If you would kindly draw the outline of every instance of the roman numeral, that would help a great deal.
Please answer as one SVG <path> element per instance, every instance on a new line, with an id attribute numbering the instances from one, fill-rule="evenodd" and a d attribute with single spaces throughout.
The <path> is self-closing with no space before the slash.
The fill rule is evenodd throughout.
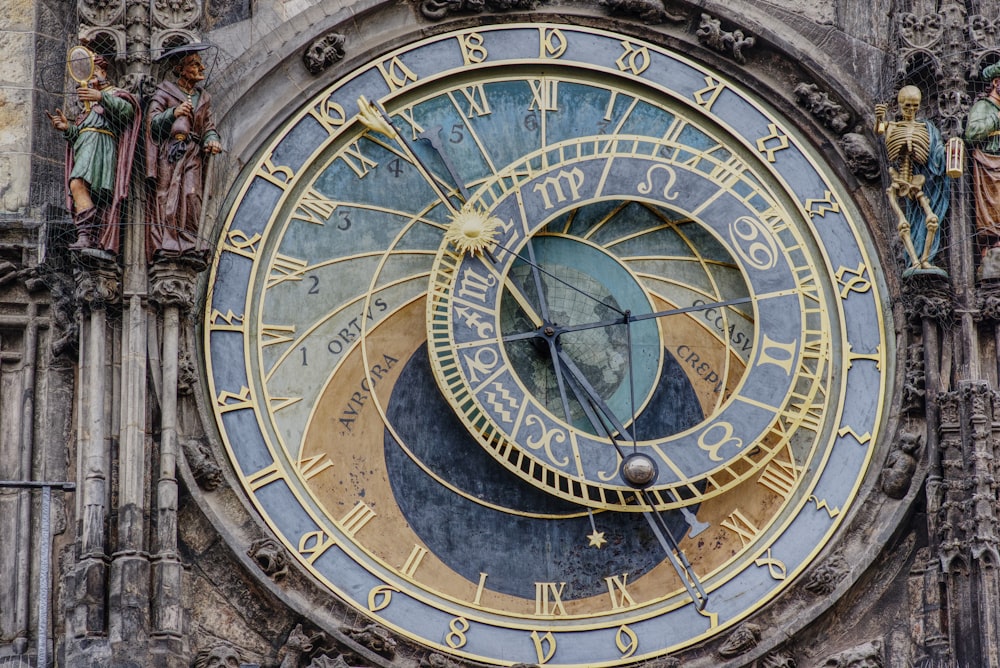
<path id="1" fill-rule="evenodd" d="M 359 178 L 363 178 L 374 168 L 378 166 L 378 163 L 364 156 L 359 145 L 359 141 L 356 141 L 349 146 L 344 148 L 339 158 L 343 160 Z"/>
<path id="2" fill-rule="evenodd" d="M 339 522 L 341 528 L 344 532 L 352 537 L 370 521 L 376 514 L 372 509 L 362 502 L 359 501 Z"/>
<path id="3" fill-rule="evenodd" d="M 400 572 L 409 577 L 413 577 L 423 558 L 428 552 L 427 548 L 418 545 L 414 545 L 410 553 L 402 567 Z"/>
<path id="4" fill-rule="evenodd" d="M 535 582 L 536 594 L 536 602 L 535 615 L 548 616 L 565 615 L 567 614 L 561 599 L 566 583 Z"/>
<path id="5" fill-rule="evenodd" d="M 721 525 L 737 534 L 741 541 L 741 545 L 744 547 L 753 541 L 759 530 L 749 519 L 745 517 L 739 509 L 737 509 L 721 522 Z"/>
<path id="6" fill-rule="evenodd" d="M 625 573 L 620 576 L 610 576 L 605 578 L 606 583 L 613 611 L 633 606 L 636 604 L 631 594 L 627 591 L 626 584 L 628 573 Z"/>

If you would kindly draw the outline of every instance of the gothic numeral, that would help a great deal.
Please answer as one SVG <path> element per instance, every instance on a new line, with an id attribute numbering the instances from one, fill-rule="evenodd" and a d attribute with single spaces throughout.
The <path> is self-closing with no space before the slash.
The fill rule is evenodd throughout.
<path id="1" fill-rule="evenodd" d="M 300 198 L 299 203 L 291 217 L 295 219 L 318 225 L 325 225 L 326 221 L 332 216 L 338 205 L 333 201 L 314 189 L 310 189 Z"/>
<path id="2" fill-rule="evenodd" d="M 535 615 L 544 616 L 554 616 L 567 614 L 561 599 L 566 583 L 540 582 L 535 582 L 536 596 L 536 602 Z"/>
<path id="3" fill-rule="evenodd" d="M 737 534 L 741 541 L 741 545 L 744 547 L 752 542 L 759 530 L 739 509 L 735 509 L 726 519 L 722 520 L 721 525 Z"/>
<path id="4" fill-rule="evenodd" d="M 620 71 L 625 72 L 629 72 L 635 75 L 640 75 L 648 68 L 651 62 L 647 47 L 643 46 L 637 48 L 627 40 L 622 40 L 621 43 L 624 50 L 621 56 L 616 60 L 616 64 Z"/>
<path id="5" fill-rule="evenodd" d="M 619 576 L 610 576 L 605 578 L 606 583 L 613 611 L 636 605 L 635 601 L 631 595 L 627 590 L 626 585 L 628 573 L 625 573 Z"/>
<path id="6" fill-rule="evenodd" d="M 378 163 L 363 155 L 360 148 L 359 141 L 355 141 L 351 145 L 344 148 L 339 158 L 343 160 L 357 176 L 359 178 L 364 178 L 371 170 L 378 166 Z"/>
<path id="7" fill-rule="evenodd" d="M 378 63 L 378 69 L 393 93 L 411 82 L 416 82 L 418 78 L 416 74 L 405 65 L 398 56 L 389 60 Z"/>
<path id="8" fill-rule="evenodd" d="M 558 111 L 558 80 L 543 78 L 544 79 L 528 80 L 531 87 L 533 98 L 528 110 L 554 111 Z"/>
<path id="9" fill-rule="evenodd" d="M 359 501 L 339 522 L 342 529 L 345 533 L 353 537 L 359 531 L 372 519 L 376 516 L 376 513 L 364 503 Z"/>

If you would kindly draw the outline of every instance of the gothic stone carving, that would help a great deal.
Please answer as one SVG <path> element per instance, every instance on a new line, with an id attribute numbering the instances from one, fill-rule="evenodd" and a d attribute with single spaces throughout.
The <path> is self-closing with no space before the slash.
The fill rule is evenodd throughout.
<path id="1" fill-rule="evenodd" d="M 734 59 L 743 65 L 746 61 L 742 51 L 755 45 L 755 38 L 751 36 L 745 36 L 744 32 L 739 29 L 732 31 L 723 31 L 721 27 L 721 21 L 704 12 L 701 16 L 701 22 L 696 34 L 700 42 L 722 53 L 731 53 Z"/>
<path id="2" fill-rule="evenodd" d="M 303 61 L 306 68 L 312 75 L 318 75 L 345 56 L 344 45 L 345 38 L 342 34 L 334 32 L 328 32 L 312 42 L 303 53 Z"/>
<path id="3" fill-rule="evenodd" d="M 536 0 L 420 0 L 420 13 L 427 19 L 436 21 L 444 18 L 450 14 L 461 13 L 502 12 L 515 10 L 532 9 L 537 4 Z"/>
<path id="4" fill-rule="evenodd" d="M 857 646 L 849 650 L 830 656 L 822 666 L 828 668 L 883 668 L 882 642 L 875 640 Z"/>
<path id="5" fill-rule="evenodd" d="M 796 668 L 797 664 L 794 658 L 790 653 L 784 650 L 778 650 L 768 654 L 761 659 L 759 663 L 760 668 Z"/>
<path id="6" fill-rule="evenodd" d="M 199 651 L 192 665 L 192 668 L 240 668 L 241 659 L 235 649 L 229 645 L 225 644 L 219 644 L 219 645 Z"/>
<path id="7" fill-rule="evenodd" d="M 731 658 L 743 654 L 757 646 L 761 636 L 761 631 L 760 627 L 752 623 L 743 623 L 733 631 L 719 649 L 719 655 L 725 658 Z"/>
<path id="8" fill-rule="evenodd" d="M 343 628 L 342 631 L 355 641 L 378 654 L 390 659 L 394 657 L 396 650 L 396 642 L 385 628 L 375 624 L 370 624 L 361 629 L 347 628 Z"/>
<path id="9" fill-rule="evenodd" d="M 121 270 L 116 264 L 103 262 L 91 268 L 83 267 L 74 272 L 74 277 L 76 281 L 76 288 L 74 299 L 82 304 L 90 310 L 103 309 L 110 305 L 120 302 L 121 298 Z"/>
<path id="10" fill-rule="evenodd" d="M 303 631 L 302 624 L 299 624 L 291 630 L 281 651 L 284 652 L 284 656 L 278 668 L 299 668 L 302 656 L 312 650 L 313 644 L 308 635 Z M 256 541 L 255 544 L 262 541 Z"/>
<path id="11" fill-rule="evenodd" d="M 190 469 L 200 488 L 206 491 L 214 491 L 223 481 L 222 471 L 212 455 L 207 443 L 202 439 L 188 439 L 183 441 L 182 446 Z"/>
<path id="12" fill-rule="evenodd" d="M 879 160 L 873 147 L 864 135 L 854 132 L 847 132 L 840 138 L 839 143 L 844 152 L 847 164 L 852 173 L 859 178 L 868 181 L 874 181 L 879 179 L 881 172 Z"/>
<path id="13" fill-rule="evenodd" d="M 327 655 L 320 655 L 311 661 L 307 668 L 351 668 L 342 655 L 338 655 L 334 659 Z"/>
<path id="14" fill-rule="evenodd" d="M 921 433 L 914 431 L 904 431 L 899 434 L 889 454 L 882 472 L 881 485 L 885 494 L 891 498 L 900 499 L 904 497 L 909 489 L 911 481 L 917 465 L 917 454 L 922 442 Z"/>
<path id="15" fill-rule="evenodd" d="M 828 128 L 839 134 L 844 132 L 850 124 L 851 118 L 850 114 L 832 100 L 826 92 L 820 91 L 818 86 L 813 83 L 800 82 L 794 89 L 794 93 L 799 103 L 818 119 Z"/>
<path id="16" fill-rule="evenodd" d="M 924 359 L 923 354 L 923 345 L 919 342 L 912 342 L 907 346 L 905 376 L 902 392 L 902 400 L 901 411 L 909 414 L 924 412 L 924 400 L 926 392 Z"/>
<path id="17" fill-rule="evenodd" d="M 846 564 L 841 555 L 835 554 L 828 559 L 813 572 L 805 585 L 806 590 L 818 596 L 827 596 L 835 590 L 837 585 L 847 574 Z"/>
<path id="18" fill-rule="evenodd" d="M 683 14 L 675 14 L 667 11 L 662 0 L 601 0 L 601 4 L 605 7 L 611 15 L 617 15 L 634 17 L 646 24 L 661 24 L 667 22 L 681 22 L 687 20 Z"/>
<path id="19" fill-rule="evenodd" d="M 262 571 L 274 580 L 281 580 L 288 572 L 288 564 L 284 548 L 274 540 L 269 538 L 263 538 L 253 542 L 247 552 L 248 556 L 254 559 L 260 567 Z M 292 639 L 292 634 L 288 637 Z M 300 632 L 302 629 L 297 627 Z"/>

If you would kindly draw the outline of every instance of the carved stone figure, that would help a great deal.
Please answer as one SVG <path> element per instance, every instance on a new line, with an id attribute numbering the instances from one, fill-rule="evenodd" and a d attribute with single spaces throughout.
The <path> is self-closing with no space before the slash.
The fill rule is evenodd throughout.
<path id="1" fill-rule="evenodd" d="M 719 650 L 719 654 L 723 657 L 728 658 L 738 656 L 756 647 L 761 637 L 761 631 L 760 627 L 752 623 L 743 623 L 736 628 L 730 635 Z"/>
<path id="2" fill-rule="evenodd" d="M 685 15 L 672 13 L 666 10 L 662 0 L 601 0 L 601 4 L 606 7 L 611 14 L 616 15 L 633 16 L 648 24 L 661 24 L 667 22 L 679 23 L 686 20 Z"/>
<path id="3" fill-rule="evenodd" d="M 870 641 L 848 650 L 829 657 L 823 665 L 830 668 L 883 668 L 882 645 L 880 641 Z"/>
<path id="4" fill-rule="evenodd" d="M 191 668 L 239 668 L 240 664 L 240 658 L 235 649 L 228 645 L 224 644 L 220 644 L 213 647 L 199 651 Z"/>
<path id="5" fill-rule="evenodd" d="M 345 40 L 344 35 L 334 32 L 330 32 L 314 40 L 303 53 L 303 62 L 308 71 L 316 76 L 344 57 L 345 53 L 343 46 Z"/>
<path id="6" fill-rule="evenodd" d="M 873 181 L 879 178 L 881 170 L 876 152 L 866 137 L 858 132 L 847 132 L 840 138 L 839 143 L 844 152 L 849 169 L 858 177 L 867 181 Z"/>
<path id="7" fill-rule="evenodd" d="M 888 457 L 882 473 L 881 483 L 883 491 L 891 498 L 900 499 L 904 497 L 909 489 L 911 481 L 917 465 L 916 453 L 921 444 L 921 435 L 917 432 L 904 431 L 900 435 Z"/>
<path id="8" fill-rule="evenodd" d="M 945 147 L 939 131 L 931 122 L 916 119 L 922 96 L 920 90 L 914 86 L 903 86 L 897 96 L 901 120 L 886 121 L 887 105 L 878 103 L 875 108 L 875 131 L 884 137 L 885 150 L 890 164 L 890 184 L 886 191 L 892 208 L 897 217 L 897 230 L 910 262 L 910 267 L 903 275 L 921 271 L 945 273 L 930 263 L 939 248 L 939 227 L 948 209 L 950 179 L 945 175 L 946 164 Z"/>
<path id="9" fill-rule="evenodd" d="M 303 655 L 311 651 L 313 647 L 312 641 L 303 630 L 301 624 L 299 624 L 291 630 L 282 649 L 285 653 L 279 668 L 299 668 L 301 664 L 301 659 Z"/>
<path id="10" fill-rule="evenodd" d="M 980 277 L 988 279 L 1000 278 L 1000 62 L 986 67 L 981 74 L 989 83 L 988 93 L 973 104 L 969 111 L 964 137 L 972 148 L 973 182 L 976 227 L 979 238 L 983 264 Z"/>
<path id="11" fill-rule="evenodd" d="M 754 46 L 756 39 L 752 36 L 746 37 L 742 30 L 722 31 L 720 20 L 704 13 L 701 16 L 700 24 L 696 34 L 700 42 L 722 53 L 731 53 L 734 59 L 741 64 L 747 62 L 742 50 Z"/>
<path id="12" fill-rule="evenodd" d="M 127 195 L 141 114 L 138 103 L 130 93 L 113 85 L 108 79 L 108 61 L 102 55 L 94 55 L 91 79 L 78 87 L 76 93 L 84 108 L 74 121 L 70 122 L 60 108 L 52 114 L 46 112 L 52 127 L 62 133 L 67 142 L 66 179 L 68 190 L 67 204 L 76 227 L 77 239 L 69 248 L 77 251 L 92 250 L 105 259 L 113 259 L 119 248 L 121 205 Z"/>
<path id="13" fill-rule="evenodd" d="M 205 78 L 205 69 L 199 53 L 206 45 L 190 45 L 174 49 L 163 56 L 171 65 L 177 81 L 164 81 L 158 87 L 150 102 L 147 113 L 146 136 L 146 174 L 155 193 L 148 200 L 147 213 L 148 221 L 147 254 L 150 261 L 158 257 L 174 257 L 199 254 L 198 237 L 201 215 L 205 168 L 208 157 L 222 151 L 221 141 L 212 116 L 210 94 L 199 85 Z"/>
<path id="14" fill-rule="evenodd" d="M 819 596 L 827 596 L 835 590 L 837 585 L 847 574 L 846 564 L 840 555 L 834 555 L 828 559 L 811 574 L 805 585 L 806 590 Z"/>
<path id="15" fill-rule="evenodd" d="M 396 647 L 396 642 L 385 628 L 375 624 L 369 624 L 362 629 L 346 628 L 341 630 L 358 643 L 384 657 L 391 658 L 395 655 Z"/>
<path id="16" fill-rule="evenodd" d="M 247 552 L 248 556 L 254 559 L 264 572 L 274 580 L 279 580 L 288 574 L 288 564 L 284 548 L 274 540 L 269 538 L 264 538 L 253 542 Z"/>
<path id="17" fill-rule="evenodd" d="M 826 92 L 820 91 L 818 86 L 813 83 L 801 82 L 793 89 L 798 102 L 823 123 L 827 127 L 838 133 L 845 132 L 850 122 L 850 114 L 832 100 Z"/>
<path id="18" fill-rule="evenodd" d="M 212 455 L 206 442 L 202 439 L 187 439 L 182 442 L 182 447 L 195 480 L 202 489 L 209 491 L 216 489 L 223 481 L 222 471 Z"/>

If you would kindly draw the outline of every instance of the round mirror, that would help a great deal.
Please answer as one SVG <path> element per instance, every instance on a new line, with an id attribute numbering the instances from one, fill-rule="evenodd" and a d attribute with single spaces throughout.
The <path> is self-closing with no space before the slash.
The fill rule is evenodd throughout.
<path id="1" fill-rule="evenodd" d="M 78 45 L 71 48 L 68 53 L 67 60 L 68 71 L 71 78 L 75 81 L 81 84 L 88 82 L 93 75 L 94 71 L 94 54 L 90 50 L 83 46 Z"/>

